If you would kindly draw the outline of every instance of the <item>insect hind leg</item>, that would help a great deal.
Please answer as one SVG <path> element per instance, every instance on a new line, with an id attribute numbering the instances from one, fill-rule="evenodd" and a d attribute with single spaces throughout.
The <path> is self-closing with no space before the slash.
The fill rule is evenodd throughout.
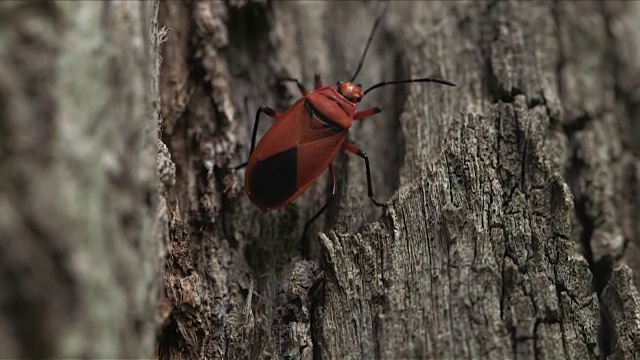
<path id="1" fill-rule="evenodd" d="M 301 252 L 305 258 L 309 258 L 308 249 L 309 247 L 305 240 L 308 229 L 313 222 L 321 215 L 324 213 L 336 197 L 337 190 L 335 172 L 332 164 L 329 164 L 328 171 L 329 169 L 329 178 L 331 190 L 329 194 L 329 197 L 323 206 L 306 222 L 302 232 L 301 245 Z"/>

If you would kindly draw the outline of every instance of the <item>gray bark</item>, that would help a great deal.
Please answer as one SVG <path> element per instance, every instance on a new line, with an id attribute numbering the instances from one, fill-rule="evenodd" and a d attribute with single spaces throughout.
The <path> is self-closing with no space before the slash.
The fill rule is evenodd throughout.
<path id="1" fill-rule="evenodd" d="M 459 83 L 455 89 L 426 84 L 380 89 L 368 95 L 358 108 L 382 104 L 385 112 L 352 127 L 350 138 L 369 153 L 376 197 L 388 201 L 389 209 L 380 210 L 367 198 L 365 169 L 362 159 L 341 153 L 334 161 L 338 176 L 338 198 L 301 243 L 302 225 L 324 202 L 328 186 L 323 178 L 292 206 L 262 214 L 243 194 L 243 172 L 224 169 L 246 160 L 255 108 L 264 104 L 283 110 L 300 96 L 294 86 L 277 84 L 276 77 L 299 77 L 309 88 L 316 71 L 328 85 L 347 78 L 354 70 L 379 7 L 377 2 L 164 2 L 155 8 L 151 2 L 5 2 L 0 5 L 0 253 L 0 357 L 151 357 L 154 351 L 162 359 L 205 358 L 436 358 L 594 358 L 631 359 L 640 357 L 640 302 L 638 294 L 640 261 L 640 139 L 638 86 L 640 77 L 639 4 L 628 2 L 391 2 L 358 80 L 366 86 L 384 80 L 433 75 Z"/>
<path id="2" fill-rule="evenodd" d="M 154 62 L 155 42 L 152 27 L 156 10 L 151 2 L 44 2 L 2 1 L 0 9 L 0 358 L 142 358 L 153 354 L 156 326 L 156 307 L 160 270 L 160 239 L 155 212 L 157 111 L 153 106 L 157 93 L 153 80 L 159 68 Z"/>
<path id="3" fill-rule="evenodd" d="M 162 92 L 163 136 L 176 167 L 175 185 L 168 187 L 170 242 L 165 278 L 167 302 L 171 304 L 159 344 L 161 358 L 195 357 L 390 358 L 602 358 L 633 358 L 638 356 L 638 295 L 630 273 L 638 267 L 638 127 L 631 119 L 637 117 L 638 46 L 629 32 L 638 16 L 638 5 L 619 3 L 460 3 L 392 3 L 359 80 L 365 84 L 391 79 L 435 75 L 460 83 L 455 90 L 424 86 L 380 90 L 369 95 L 365 104 L 383 104 L 386 112 L 353 128 L 351 138 L 367 150 L 373 162 L 374 188 L 379 199 L 393 195 L 389 209 L 381 214 L 364 195 L 366 183 L 362 160 L 341 155 L 337 159 L 339 199 L 314 230 L 334 229 L 320 235 L 320 243 L 297 244 L 302 223 L 324 202 L 324 181 L 289 208 L 262 215 L 242 195 L 242 175 L 218 169 L 245 160 L 254 110 L 263 103 L 284 109 L 297 94 L 276 86 L 275 77 L 292 76 L 309 84 L 315 71 L 328 83 L 345 78 L 354 67 L 378 8 L 376 4 L 278 3 L 271 4 L 161 4 L 160 22 L 171 30 L 163 51 Z M 309 245 L 320 262 L 299 260 L 298 249 Z M 248 98 L 248 114 L 241 104 Z"/>
<path id="4" fill-rule="evenodd" d="M 341 154 L 336 158 L 339 198 L 313 230 L 322 232 L 318 242 L 298 243 L 303 223 L 323 203 L 327 189 L 324 180 L 288 208 L 263 215 L 242 195 L 242 174 L 220 169 L 246 160 L 254 109 L 265 103 L 281 110 L 299 96 L 294 86 L 277 86 L 276 77 L 296 77 L 309 85 L 317 71 L 329 85 L 353 72 L 378 9 L 377 3 L 241 3 L 162 4 L 159 21 L 170 30 L 163 52 L 162 91 L 163 137 L 176 168 L 175 184 L 167 192 L 171 233 L 165 282 L 170 309 L 159 345 L 160 357 L 260 358 L 264 357 L 313 358 L 638 358 L 639 296 L 630 274 L 638 269 L 638 128 L 637 124 L 638 46 L 630 31 L 637 28 L 638 4 L 585 2 L 392 2 L 358 81 L 364 84 L 393 79 L 434 75 L 459 83 L 456 89 L 419 85 L 374 91 L 360 106 L 383 105 L 385 112 L 352 128 L 350 138 L 366 150 L 372 160 L 375 196 L 389 200 L 390 209 L 380 212 L 367 198 L 363 160 Z M 311 261 L 300 260 L 299 248 L 311 252 Z"/>
<path id="5" fill-rule="evenodd" d="M 630 273 L 638 268 L 638 127 L 631 119 L 637 116 L 638 45 L 629 33 L 638 17 L 637 4 L 500 2 L 492 3 L 432 2 L 392 3 L 359 79 L 364 85 L 391 79 L 437 75 L 461 84 L 455 89 L 420 86 L 381 90 L 368 96 L 364 104 L 382 104 L 384 113 L 353 128 L 351 139 L 367 150 L 373 162 L 374 188 L 379 198 L 391 197 L 389 210 L 380 213 L 366 197 L 364 163 L 341 154 L 337 159 L 339 199 L 313 230 L 334 229 L 321 234 L 319 243 L 298 244 L 302 223 L 322 205 L 327 188 L 323 180 L 294 204 L 274 213 L 260 214 L 242 194 L 242 174 L 217 169 L 246 159 L 254 109 L 263 103 L 283 110 L 297 95 L 295 89 L 278 87 L 274 79 L 290 75 L 309 85 L 316 71 L 329 83 L 345 78 L 354 68 L 378 8 L 376 4 L 340 3 L 211 4 L 162 3 L 159 21 L 170 30 L 163 52 L 162 91 L 163 137 L 176 168 L 175 185 L 168 188 L 170 242 L 165 277 L 167 300 L 171 305 L 159 345 L 160 357 L 260 358 L 264 357 L 321 358 L 633 358 L 638 356 L 638 295 Z M 300 246 L 319 256 L 319 262 L 299 260 Z"/>

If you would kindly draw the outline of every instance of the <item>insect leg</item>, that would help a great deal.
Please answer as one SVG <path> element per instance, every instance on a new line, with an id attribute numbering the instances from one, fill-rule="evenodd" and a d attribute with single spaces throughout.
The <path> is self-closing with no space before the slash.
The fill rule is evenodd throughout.
<path id="1" fill-rule="evenodd" d="M 336 197 L 336 186 L 335 173 L 332 164 L 329 164 L 328 171 L 329 169 L 329 178 L 331 189 L 328 200 L 326 202 L 305 224 L 302 235 L 302 239 L 304 239 L 306 234 L 309 227 L 329 206 Z"/>
<path id="2" fill-rule="evenodd" d="M 251 147 L 249 155 L 253 153 L 255 146 L 257 134 L 258 124 L 259 126 L 260 114 L 263 112 L 272 118 L 277 116 L 279 114 L 275 110 L 267 106 L 261 106 L 257 111 L 255 119 L 254 124 L 252 135 L 252 140 Z M 233 168 L 235 170 L 245 167 L 248 163 L 248 161 Z"/>
<path id="3" fill-rule="evenodd" d="M 323 85 L 319 74 L 315 74 L 314 76 L 315 84 L 315 88 L 316 90 L 323 87 Z"/>
<path id="4" fill-rule="evenodd" d="M 374 115 L 382 111 L 382 107 L 377 106 L 375 107 L 357 112 L 354 116 L 354 120 L 362 120 Z"/>
<path id="5" fill-rule="evenodd" d="M 367 179 L 368 193 L 369 198 L 379 207 L 386 207 L 388 206 L 376 200 L 373 194 L 371 177 L 370 170 L 370 166 L 367 154 L 363 151 L 356 145 L 348 142 L 344 142 L 342 146 L 346 150 L 364 159 L 365 161 Z"/>
<path id="6" fill-rule="evenodd" d="M 302 95 L 306 95 L 308 92 L 304 86 L 298 79 L 292 78 L 278 78 L 277 81 L 282 82 L 295 82 L 299 90 L 302 94 Z"/>

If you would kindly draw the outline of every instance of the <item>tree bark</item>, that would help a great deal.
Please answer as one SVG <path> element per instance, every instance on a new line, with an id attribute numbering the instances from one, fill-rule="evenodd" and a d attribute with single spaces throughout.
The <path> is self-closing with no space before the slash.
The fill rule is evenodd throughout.
<path id="1" fill-rule="evenodd" d="M 243 194 L 243 171 L 228 170 L 247 159 L 255 111 L 261 104 L 284 110 L 300 95 L 293 85 L 277 83 L 279 77 L 299 77 L 309 88 L 315 72 L 329 85 L 352 75 L 381 6 L 378 2 L 85 2 L 4 2 L 0 3 L 0 204 L 0 356 L 38 358 L 141 358 L 155 355 L 163 359 L 208 358 L 250 359 L 261 358 L 399 359 L 518 358 L 632 359 L 640 357 L 640 132 L 638 87 L 640 83 L 640 5 L 633 2 L 460 2 L 390 2 L 357 81 L 367 86 L 385 80 L 430 76 L 452 80 L 456 89 L 427 84 L 381 88 L 367 95 L 359 108 L 381 105 L 385 112 L 352 127 L 349 138 L 370 154 L 375 196 L 390 206 L 381 211 L 367 198 L 365 166 L 361 158 L 340 153 L 333 162 L 338 176 L 338 198 L 301 241 L 303 223 L 324 203 L 328 188 L 324 177 L 290 207 L 262 214 Z"/>
<path id="2" fill-rule="evenodd" d="M 158 117 L 155 109 L 157 72 L 154 23 L 157 9 L 152 2 L 42 2 L 2 1 L 0 9 L 0 358 L 147 358 L 153 353 L 156 327 L 156 306 L 159 288 L 161 235 L 156 217 L 156 156 Z"/>
<path id="3" fill-rule="evenodd" d="M 390 198 L 388 210 L 380 211 L 367 199 L 363 160 L 341 154 L 334 161 L 338 176 L 338 199 L 312 229 L 320 238 L 299 242 L 302 225 L 323 203 L 328 189 L 324 179 L 290 207 L 262 214 L 242 194 L 243 173 L 224 169 L 247 159 L 254 111 L 261 104 L 283 110 L 299 96 L 295 87 L 276 83 L 277 77 L 295 77 L 309 85 L 317 71 L 328 84 L 347 79 L 355 67 L 380 6 L 376 2 L 161 3 L 159 21 L 168 31 L 161 74 L 162 137 L 176 172 L 166 183 L 169 226 L 168 260 L 165 267 L 166 315 L 157 348 L 160 358 L 517 358 L 635 358 L 640 356 L 640 303 L 632 274 L 640 269 L 638 249 L 640 210 L 638 96 L 640 73 L 637 35 L 640 6 L 631 2 L 524 2 L 391 2 L 357 82 L 367 85 L 386 80 L 434 75 L 460 84 L 454 89 L 421 84 L 377 90 L 366 97 L 361 106 L 383 105 L 384 113 L 353 127 L 349 138 L 363 147 L 371 158 L 374 190 L 378 199 Z"/>

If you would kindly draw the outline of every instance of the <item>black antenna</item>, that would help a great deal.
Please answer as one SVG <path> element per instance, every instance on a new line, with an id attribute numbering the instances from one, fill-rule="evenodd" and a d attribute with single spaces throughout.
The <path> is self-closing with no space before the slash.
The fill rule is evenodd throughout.
<path id="1" fill-rule="evenodd" d="M 430 78 L 420 78 L 418 79 L 412 79 L 393 81 L 387 81 L 376 84 L 367 89 L 362 95 L 363 97 L 369 92 L 374 89 L 388 85 L 399 84 L 418 82 L 432 82 L 450 86 L 456 86 L 456 84 L 445 80 Z"/>
<path id="2" fill-rule="evenodd" d="M 369 48 L 370 44 L 372 40 L 376 29 L 382 17 L 386 14 L 387 3 L 385 0 L 381 14 L 377 17 L 375 21 L 366 44 L 365 49 L 358 64 L 357 68 L 354 74 L 351 78 L 349 82 L 353 82 L 359 73 L 363 65 L 364 60 Z"/>

